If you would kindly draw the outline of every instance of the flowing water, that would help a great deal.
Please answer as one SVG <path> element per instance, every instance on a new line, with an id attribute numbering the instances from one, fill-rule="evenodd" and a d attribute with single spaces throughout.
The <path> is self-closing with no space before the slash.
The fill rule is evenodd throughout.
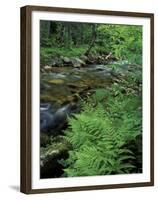
<path id="1" fill-rule="evenodd" d="M 53 68 L 53 71 L 48 73 L 42 73 L 41 76 L 41 103 L 49 103 L 53 105 L 54 107 L 58 108 L 71 102 L 76 102 L 81 95 L 81 97 L 87 94 L 88 92 L 93 90 L 97 88 L 101 88 L 107 87 L 111 84 L 112 80 L 112 70 L 106 66 L 102 65 L 92 65 L 83 68 L 63 67 Z"/>

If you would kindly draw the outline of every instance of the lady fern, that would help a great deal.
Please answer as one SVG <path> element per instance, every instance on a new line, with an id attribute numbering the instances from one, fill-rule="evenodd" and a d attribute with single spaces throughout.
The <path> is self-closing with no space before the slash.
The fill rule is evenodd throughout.
<path id="1" fill-rule="evenodd" d="M 141 135 L 141 113 L 140 109 L 141 105 L 141 100 L 139 96 L 123 95 L 120 93 L 119 95 L 115 95 L 115 87 L 112 93 L 111 88 L 108 92 L 102 89 L 96 92 L 87 101 L 83 103 L 83 110 L 80 114 L 76 114 L 75 117 L 69 118 L 69 129 L 65 131 L 65 137 L 72 145 L 72 149 L 69 153 L 69 158 L 64 162 L 64 166 L 66 165 L 65 173 L 69 176 L 83 176 L 100 175 L 113 174 L 132 173 L 138 171 L 137 166 L 135 164 L 136 157 L 135 153 L 132 148 L 130 148 L 131 141 L 135 141 L 138 135 Z"/>

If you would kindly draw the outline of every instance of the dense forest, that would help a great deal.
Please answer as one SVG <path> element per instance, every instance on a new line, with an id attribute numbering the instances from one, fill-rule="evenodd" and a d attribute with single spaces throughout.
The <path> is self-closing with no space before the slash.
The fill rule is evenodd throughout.
<path id="1" fill-rule="evenodd" d="M 140 26 L 111 25 L 95 24 L 91 24 L 67 22 L 59 22 L 45 21 L 41 21 L 41 60 L 42 64 L 48 64 L 51 60 L 51 56 L 66 56 L 71 57 L 76 56 L 87 55 L 111 55 L 119 60 L 127 60 L 133 63 L 141 64 L 142 60 L 141 61 L 142 51 L 142 27 Z"/>
<path id="2" fill-rule="evenodd" d="M 135 173 L 142 173 L 142 26 L 121 25 L 67 22 L 47 21 L 40 21 L 40 126 L 40 156 L 41 178 L 69 177 L 76 176 L 86 176 Z"/>

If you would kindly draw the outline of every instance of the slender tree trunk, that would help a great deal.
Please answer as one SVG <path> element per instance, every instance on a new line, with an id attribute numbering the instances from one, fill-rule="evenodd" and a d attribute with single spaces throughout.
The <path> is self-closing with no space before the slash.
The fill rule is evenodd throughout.
<path id="1" fill-rule="evenodd" d="M 87 50 L 84 55 L 88 56 L 89 55 L 91 50 L 95 43 L 96 39 L 96 26 L 94 23 L 92 26 L 92 39 L 90 44 Z"/>

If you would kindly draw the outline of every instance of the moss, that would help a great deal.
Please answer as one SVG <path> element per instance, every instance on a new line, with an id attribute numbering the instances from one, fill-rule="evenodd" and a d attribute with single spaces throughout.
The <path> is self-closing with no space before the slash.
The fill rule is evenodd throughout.
<path id="1" fill-rule="evenodd" d="M 55 79 L 48 81 L 49 83 L 56 84 L 63 84 L 64 82 L 64 80 L 58 79 Z"/>
<path id="2" fill-rule="evenodd" d="M 63 136 L 58 136 L 54 138 L 53 138 L 50 145 L 49 144 L 46 148 L 42 147 L 40 148 L 41 154 L 41 158 L 45 158 L 51 156 L 51 157 L 55 157 L 63 153 L 63 152 L 67 152 L 70 148 L 70 144 L 65 140 Z"/>
<path id="3" fill-rule="evenodd" d="M 48 137 L 48 135 L 44 133 L 40 133 L 40 143 L 41 147 L 46 147 L 49 143 L 50 145 L 51 139 L 49 135 Z"/>
<path id="4" fill-rule="evenodd" d="M 42 94 L 40 97 L 40 101 L 44 103 L 45 102 L 54 102 L 54 100 L 53 96 L 52 96 L 48 94 Z"/>

